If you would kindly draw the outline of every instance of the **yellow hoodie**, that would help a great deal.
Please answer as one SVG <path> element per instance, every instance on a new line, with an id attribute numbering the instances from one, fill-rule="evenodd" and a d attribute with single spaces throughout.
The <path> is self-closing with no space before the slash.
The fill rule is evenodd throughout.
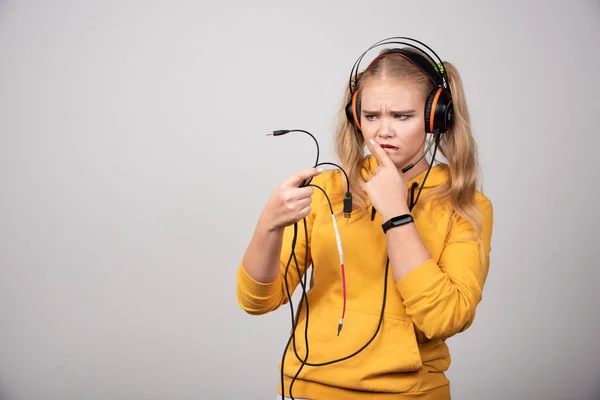
<path id="1" fill-rule="evenodd" d="M 464 330 L 472 324 L 488 272 L 493 215 L 491 202 L 478 191 L 476 198 L 483 215 L 482 258 L 478 242 L 466 239 L 474 232 L 464 220 L 451 224 L 451 214 L 443 208 L 433 208 L 421 200 L 428 189 L 445 181 L 447 176 L 443 168 L 435 165 L 429 173 L 417 207 L 412 211 L 416 226 L 433 257 L 395 283 L 390 265 L 387 276 L 385 312 L 382 323 L 374 340 L 354 357 L 346 358 L 367 344 L 378 328 L 383 302 L 387 254 L 385 237 L 378 212 L 363 218 L 346 219 L 339 213 L 346 188 L 345 178 L 338 170 L 327 171 L 313 179 L 313 183 L 324 189 L 333 204 L 343 248 L 347 291 L 347 305 L 343 328 L 338 337 L 337 329 L 342 310 L 342 286 L 340 263 L 330 209 L 325 196 L 315 187 L 310 215 L 306 218 L 308 245 L 307 265 L 313 267 L 308 298 L 308 365 L 304 365 L 293 384 L 294 398 L 323 399 L 450 399 L 449 383 L 444 373 L 450 365 L 450 353 L 444 340 Z M 246 312 L 257 315 L 273 311 L 288 302 L 283 275 L 290 256 L 294 229 L 292 225 L 285 230 L 281 258 L 281 275 L 271 283 L 256 282 L 247 274 L 242 261 L 237 274 L 237 300 Z M 294 311 L 299 314 L 295 337 L 296 356 L 293 343 L 289 344 L 284 361 L 285 386 L 278 391 L 290 397 L 289 388 L 306 355 L 305 335 L 306 307 L 304 303 L 299 311 L 294 304 Z M 306 252 L 304 225 L 302 221 L 298 222 L 295 252 L 299 267 L 303 273 Z M 290 294 L 300 285 L 296 265 L 292 262 L 286 275 Z M 414 181 L 418 184 L 417 193 L 426 171 L 407 183 L 409 202 Z M 364 162 L 372 172 L 377 163 L 370 155 Z M 341 358 L 346 360 L 321 366 L 312 366 Z"/>

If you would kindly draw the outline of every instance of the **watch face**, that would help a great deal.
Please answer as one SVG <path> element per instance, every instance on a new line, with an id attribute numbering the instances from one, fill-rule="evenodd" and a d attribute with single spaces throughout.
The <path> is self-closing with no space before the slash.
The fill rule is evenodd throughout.
<path id="1" fill-rule="evenodd" d="M 412 217 L 409 215 L 404 215 L 402 216 L 396 217 L 392 219 L 392 224 L 396 226 L 405 224 L 412 221 Z"/>
<path id="2" fill-rule="evenodd" d="M 404 215 L 403 215 L 392 218 L 382 225 L 384 232 L 393 227 L 401 226 L 414 221 L 412 215 L 408 214 Z"/>

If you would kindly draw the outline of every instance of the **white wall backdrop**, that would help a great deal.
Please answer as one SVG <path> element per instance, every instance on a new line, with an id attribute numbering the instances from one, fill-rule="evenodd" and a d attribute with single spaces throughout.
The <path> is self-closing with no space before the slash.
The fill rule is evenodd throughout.
<path id="1" fill-rule="evenodd" d="M 278 364 L 290 325 L 288 307 L 262 317 L 247 316 L 235 303 L 235 273 L 263 204 L 278 182 L 314 161 L 314 144 L 301 134 L 269 139 L 264 134 L 274 129 L 299 128 L 310 130 L 320 141 L 323 160 L 333 160 L 333 122 L 353 62 L 367 46 L 384 37 L 400 35 L 420 38 L 457 65 L 464 79 L 484 175 L 485 191 L 496 207 L 491 271 L 475 324 L 468 332 L 450 340 L 453 362 L 449 375 L 455 399 L 600 399 L 600 268 L 598 262 L 598 108 L 600 49 L 600 2 L 592 0 L 565 1 L 513 0 L 499 2 L 465 1 L 254 1 L 250 2 L 148 1 L 3 1 L 0 9 L 0 400 L 212 399 L 274 399 L 278 382 Z"/>

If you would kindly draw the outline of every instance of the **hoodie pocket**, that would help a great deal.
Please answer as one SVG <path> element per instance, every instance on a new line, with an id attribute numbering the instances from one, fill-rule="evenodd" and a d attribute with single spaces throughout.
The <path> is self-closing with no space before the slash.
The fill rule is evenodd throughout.
<path id="1" fill-rule="evenodd" d="M 339 336 L 337 334 L 337 324 L 339 320 L 339 307 L 317 306 L 310 309 L 308 335 L 308 364 L 302 367 L 299 378 L 347 389 L 380 392 L 409 392 L 417 390 L 422 376 L 423 366 L 417 342 L 413 323 L 409 320 L 385 317 L 375 338 L 371 340 L 376 331 L 380 319 L 379 315 L 347 310 L 343 328 Z M 306 354 L 304 318 L 299 322 L 295 337 L 296 350 L 300 359 L 295 355 L 292 342 L 286 355 L 285 368 L 286 375 L 295 376 Z M 344 361 L 330 362 L 344 358 Z"/>

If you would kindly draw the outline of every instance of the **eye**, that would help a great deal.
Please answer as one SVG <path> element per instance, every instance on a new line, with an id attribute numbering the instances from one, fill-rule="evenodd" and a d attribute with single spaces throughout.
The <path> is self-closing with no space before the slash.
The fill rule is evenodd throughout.
<path id="1" fill-rule="evenodd" d="M 410 115 L 396 114 L 395 117 L 396 119 L 405 120 L 410 118 L 411 117 Z"/>
<path id="2" fill-rule="evenodd" d="M 365 118 L 370 121 L 374 120 L 376 117 L 377 116 L 373 115 L 367 114 L 369 115 L 365 115 Z"/>

